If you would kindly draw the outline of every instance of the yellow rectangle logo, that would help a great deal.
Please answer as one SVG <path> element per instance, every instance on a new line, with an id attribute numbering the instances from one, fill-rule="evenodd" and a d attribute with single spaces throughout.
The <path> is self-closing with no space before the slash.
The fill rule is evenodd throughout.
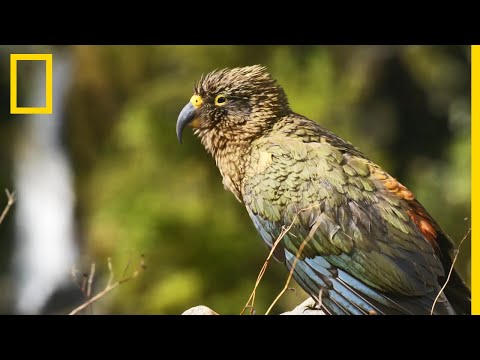
<path id="1" fill-rule="evenodd" d="M 10 114 L 52 114 L 52 73 L 53 67 L 52 54 L 10 54 Z M 17 107 L 17 62 L 25 60 L 34 61 L 45 61 L 46 67 L 45 98 L 46 100 L 45 107 Z"/>

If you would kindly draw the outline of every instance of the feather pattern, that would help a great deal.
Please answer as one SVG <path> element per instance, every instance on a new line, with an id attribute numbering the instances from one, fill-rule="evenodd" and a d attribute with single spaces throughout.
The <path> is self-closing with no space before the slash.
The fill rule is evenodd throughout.
<path id="1" fill-rule="evenodd" d="M 284 255 L 275 257 L 284 260 L 288 268 L 292 267 L 293 260 L 303 241 L 307 240 L 310 229 L 317 225 L 317 229 L 305 247 L 294 270 L 294 277 L 323 308 L 335 314 L 429 314 L 434 300 L 440 290 L 439 279 L 446 275 L 439 257 L 420 229 L 408 214 L 410 207 L 408 200 L 401 198 L 385 186 L 385 182 L 376 176 L 377 167 L 365 158 L 342 152 L 327 141 L 311 142 L 307 143 L 295 138 L 272 136 L 263 138 L 252 144 L 251 159 L 267 155 L 272 159 L 268 167 L 257 169 L 255 159 L 247 169 L 242 193 L 244 202 L 257 229 L 271 248 L 273 240 L 280 234 L 278 230 L 293 223 L 291 231 L 296 237 L 286 235 L 281 243 Z M 454 309 L 443 294 L 435 308 L 434 314 L 454 314 Z M 277 177 L 279 173 L 286 173 L 285 177 L 273 193 L 269 188 L 270 180 Z"/>

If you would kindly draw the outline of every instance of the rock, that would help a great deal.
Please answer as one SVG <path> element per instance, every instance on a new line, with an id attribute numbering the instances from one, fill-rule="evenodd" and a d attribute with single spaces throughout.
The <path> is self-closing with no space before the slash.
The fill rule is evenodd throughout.
<path id="1" fill-rule="evenodd" d="M 315 302 L 312 298 L 308 298 L 308 299 L 291 311 L 280 314 L 283 315 L 326 315 L 322 310 L 312 310 L 315 306 Z M 187 310 L 181 314 L 183 315 L 217 315 L 219 314 L 206 306 L 200 305 Z"/>
<path id="2" fill-rule="evenodd" d="M 182 313 L 182 315 L 219 315 L 211 309 L 205 306 L 201 305 L 189 309 Z"/>
<path id="3" fill-rule="evenodd" d="M 325 315 L 325 313 L 321 310 L 312 310 L 313 307 L 314 309 L 316 304 L 315 302 L 312 298 L 308 298 L 308 299 L 291 311 L 280 314 L 283 315 Z"/>

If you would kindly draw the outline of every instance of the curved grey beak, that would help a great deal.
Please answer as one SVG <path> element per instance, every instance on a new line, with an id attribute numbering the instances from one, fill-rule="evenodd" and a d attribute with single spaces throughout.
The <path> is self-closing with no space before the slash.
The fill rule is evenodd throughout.
<path id="1" fill-rule="evenodd" d="M 195 108 L 191 102 L 188 102 L 181 111 L 178 117 L 176 127 L 177 138 L 178 138 L 180 145 L 182 142 L 182 138 L 183 130 L 187 124 L 188 125 L 192 120 L 194 120 L 197 115 L 196 109 Z"/>

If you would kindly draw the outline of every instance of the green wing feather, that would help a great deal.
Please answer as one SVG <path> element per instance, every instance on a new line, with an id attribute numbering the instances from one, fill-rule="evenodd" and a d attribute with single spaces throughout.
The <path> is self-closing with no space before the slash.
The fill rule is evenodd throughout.
<path id="1" fill-rule="evenodd" d="M 408 203 L 386 189 L 384 184 L 375 177 L 371 170 L 372 163 L 355 153 L 345 151 L 325 141 L 307 143 L 291 137 L 271 136 L 252 143 L 251 162 L 247 169 L 242 191 L 243 200 L 250 215 L 265 241 L 270 247 L 283 228 L 294 223 L 288 235 L 282 240 L 280 249 L 276 251 L 276 257 L 287 263 L 295 255 L 312 228 L 316 229 L 302 252 L 296 278 L 300 283 L 313 280 L 305 266 L 311 259 L 322 258 L 334 269 L 339 269 L 381 294 L 401 298 L 419 296 L 423 311 L 427 312 L 439 290 L 438 278 L 445 275 L 442 264 L 432 247 L 408 215 Z M 440 302 L 448 308 L 448 301 L 442 297 Z"/>

